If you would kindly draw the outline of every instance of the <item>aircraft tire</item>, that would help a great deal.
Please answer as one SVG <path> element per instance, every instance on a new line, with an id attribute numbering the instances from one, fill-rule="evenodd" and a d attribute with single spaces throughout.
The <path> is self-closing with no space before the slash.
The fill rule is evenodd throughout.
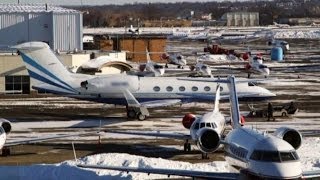
<path id="1" fill-rule="evenodd" d="M 127 117 L 132 119 L 136 117 L 136 114 L 134 110 L 128 110 L 127 113 Z"/>
<path id="2" fill-rule="evenodd" d="M 141 114 L 143 113 L 138 113 L 137 116 L 138 120 L 141 121 L 145 120 L 146 119 L 146 115 Z"/>

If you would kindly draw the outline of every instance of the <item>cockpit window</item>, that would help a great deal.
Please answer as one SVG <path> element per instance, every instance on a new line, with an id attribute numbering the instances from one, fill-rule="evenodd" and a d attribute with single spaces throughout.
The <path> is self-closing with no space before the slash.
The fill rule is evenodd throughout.
<path id="1" fill-rule="evenodd" d="M 212 128 L 216 128 L 217 127 L 215 123 L 212 123 L 211 127 L 212 125 Z"/>
<path id="2" fill-rule="evenodd" d="M 258 161 L 271 162 L 278 162 L 289 161 L 298 160 L 299 158 L 295 151 L 287 152 L 269 151 L 256 150 L 251 154 L 250 159 Z"/>
<path id="3" fill-rule="evenodd" d="M 199 129 L 199 123 L 196 123 L 194 127 L 194 129 L 197 129 L 195 130 Z"/>
<path id="4" fill-rule="evenodd" d="M 252 82 L 248 82 L 248 86 L 254 86 L 256 85 Z"/>
<path id="5" fill-rule="evenodd" d="M 162 69 L 165 68 L 161 65 L 154 65 L 154 68 L 157 69 Z"/>
<path id="6" fill-rule="evenodd" d="M 205 127 L 205 123 L 200 123 L 200 128 L 201 128 Z"/>
<path id="7" fill-rule="evenodd" d="M 296 152 L 294 151 L 290 152 L 280 152 L 281 161 L 289 161 L 298 160 L 299 158 Z"/>
<path id="8" fill-rule="evenodd" d="M 177 56 L 177 59 L 180 60 L 183 58 L 181 56 Z"/>
<path id="9" fill-rule="evenodd" d="M 266 68 L 268 67 L 265 65 L 259 65 L 260 70 L 261 69 Z"/>
<path id="10" fill-rule="evenodd" d="M 211 123 L 206 123 L 206 127 L 212 128 L 211 127 Z"/>

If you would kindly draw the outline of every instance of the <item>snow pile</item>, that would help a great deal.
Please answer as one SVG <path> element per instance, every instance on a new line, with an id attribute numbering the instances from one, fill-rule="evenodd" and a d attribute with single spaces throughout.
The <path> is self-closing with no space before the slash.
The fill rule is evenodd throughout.
<path id="1" fill-rule="evenodd" d="M 130 173 L 108 170 L 84 169 L 75 167 L 76 162 L 72 160 L 57 164 L 49 165 L 44 164 L 42 165 L 20 166 L 0 166 L 0 179 L 29 179 L 36 180 L 49 179 L 53 180 L 57 179 L 61 180 L 96 179 L 165 179 L 168 177 L 164 175 L 157 175 L 153 174 L 149 175 L 142 173 Z M 214 172 L 228 172 L 228 164 L 225 162 L 219 161 L 208 163 L 203 163 L 193 164 L 185 162 L 167 160 L 159 158 L 150 158 L 127 154 L 109 153 L 107 154 L 99 154 L 90 156 L 80 159 L 78 163 L 92 165 L 96 164 L 101 165 L 148 168 L 158 168 L 177 169 L 201 171 Z M 303 171 L 320 170 L 320 137 L 315 137 L 311 138 L 304 138 L 303 145 L 298 151 L 301 161 Z"/>
<path id="2" fill-rule="evenodd" d="M 288 30 L 286 31 L 274 31 L 274 38 L 277 39 L 319 39 L 320 37 L 320 31 L 318 30 L 311 30 L 307 31 L 297 30 Z"/>
<path id="3" fill-rule="evenodd" d="M 301 147 L 299 148 L 297 152 L 301 160 L 301 163 L 304 171 L 316 170 L 320 170 L 320 137 L 316 137 L 314 138 L 304 138 L 302 143 L 303 143 Z"/>
<path id="4" fill-rule="evenodd" d="M 16 166 L 1 166 L 0 171 L 0 179 L 30 179 L 34 180 L 51 179 L 64 179 L 68 180 L 89 179 L 160 179 L 158 178 L 166 179 L 167 175 L 157 175 L 153 174 L 149 175 L 142 173 L 129 173 L 109 170 L 105 170 L 83 169 L 75 167 L 75 161 L 67 161 L 62 163 L 54 165 L 46 165 Z M 176 169 L 193 170 L 217 172 L 228 172 L 228 166 L 226 162 L 217 162 L 193 164 L 185 162 L 173 161 L 157 158 L 149 158 L 127 154 L 110 153 L 108 154 L 99 154 L 86 157 L 80 160 L 79 163 L 86 164 L 92 164 L 130 167 L 153 168 L 161 168 Z"/>

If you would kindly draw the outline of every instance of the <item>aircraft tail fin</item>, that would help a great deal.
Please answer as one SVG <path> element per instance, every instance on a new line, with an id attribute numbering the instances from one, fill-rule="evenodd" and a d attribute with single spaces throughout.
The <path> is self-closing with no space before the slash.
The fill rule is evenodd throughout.
<path id="1" fill-rule="evenodd" d="M 220 84 L 217 85 L 215 100 L 214 112 L 219 112 L 219 108 L 220 94 Z"/>
<path id="2" fill-rule="evenodd" d="M 70 72 L 66 68 L 55 55 L 47 44 L 42 42 L 29 42 L 21 44 L 11 47 L 16 49 L 20 52 L 21 56 L 31 78 L 41 83 L 45 86 L 50 85 L 50 87 L 54 87 L 56 91 L 73 94 L 78 92 L 70 85 L 74 82 Z"/>
<path id="3" fill-rule="evenodd" d="M 146 54 L 147 62 L 151 62 L 150 54 L 147 48 L 146 49 Z"/>
<path id="4" fill-rule="evenodd" d="M 231 122 L 233 128 L 237 128 L 241 127 L 241 118 L 240 114 L 238 98 L 237 94 L 236 85 L 236 81 L 234 76 L 229 76 L 228 79 L 229 96 L 230 104 Z"/>

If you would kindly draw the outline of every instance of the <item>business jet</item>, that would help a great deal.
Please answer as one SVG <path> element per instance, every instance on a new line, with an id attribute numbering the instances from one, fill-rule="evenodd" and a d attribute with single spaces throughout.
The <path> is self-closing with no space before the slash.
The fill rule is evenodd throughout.
<path id="1" fill-rule="evenodd" d="M 78 167 L 87 168 L 105 169 L 132 172 L 136 172 L 184 176 L 196 178 L 202 178 L 211 179 L 215 178 L 220 179 L 293 179 L 320 178 L 320 171 L 307 172 L 303 172 L 301 165 L 301 163 L 296 151 L 301 146 L 302 140 L 302 136 L 297 130 L 285 127 L 278 128 L 272 135 L 265 132 L 261 132 L 253 127 L 248 127 L 242 126 L 237 93 L 236 82 L 234 76 L 230 76 L 224 82 L 227 83 L 230 92 L 229 97 L 230 102 L 231 122 L 232 130 L 228 133 L 224 139 L 220 137 L 213 131 L 207 131 L 208 143 L 212 143 L 212 147 L 217 144 L 224 144 L 225 154 L 227 163 L 240 173 L 223 173 L 199 171 L 155 168 L 154 169 L 146 168 L 140 168 L 122 167 L 99 165 L 77 164 Z M 206 82 L 213 82 L 211 79 Z M 222 83 L 223 81 L 218 81 Z"/>
<path id="2" fill-rule="evenodd" d="M 159 76 L 163 76 L 165 72 L 165 67 L 159 64 L 152 61 L 150 57 L 150 54 L 146 48 L 146 50 L 147 61 L 148 62 L 139 64 L 139 68 L 138 66 L 139 72 L 135 74 L 137 75 L 140 76 L 151 76 L 155 77 Z M 128 73 L 130 74 L 134 74 L 135 73 Z"/>
<path id="3" fill-rule="evenodd" d="M 166 60 L 167 62 L 166 67 L 168 67 L 167 63 L 168 64 L 170 64 L 177 65 L 179 69 L 180 68 L 184 69 L 182 68 L 187 65 L 187 62 L 184 56 L 180 54 L 170 54 L 164 53 L 161 55 L 161 59 Z"/>
<path id="4" fill-rule="evenodd" d="M 203 29 L 205 30 L 197 31 L 189 31 L 191 30 L 185 31 L 181 31 L 173 30 L 172 34 L 168 36 L 168 39 L 173 40 L 175 39 L 180 40 L 207 40 L 210 29 Z"/>
<path id="5" fill-rule="evenodd" d="M 221 138 L 224 132 L 225 126 L 228 122 L 222 114 L 219 109 L 220 92 L 222 88 L 219 83 L 216 92 L 216 96 L 215 101 L 214 110 L 203 115 L 198 117 L 193 114 L 188 113 L 183 117 L 182 122 L 183 127 L 190 130 L 190 134 L 174 133 L 163 133 L 159 132 L 155 133 L 151 132 L 133 131 L 125 131 L 107 130 L 104 132 L 111 133 L 124 134 L 144 136 L 148 136 L 169 138 L 181 140 L 185 140 L 184 147 L 184 152 L 191 151 L 191 146 L 190 141 L 192 141 L 196 144 L 198 148 L 202 153 L 202 157 L 203 159 L 207 158 L 207 154 L 215 151 L 218 149 L 220 142 L 215 140 Z M 244 123 L 244 118 L 242 118 L 242 123 Z"/>
<path id="6" fill-rule="evenodd" d="M 167 106 L 178 103 L 191 102 L 208 101 L 214 99 L 215 87 L 204 82 L 192 82 L 174 77 L 141 77 L 123 74 L 103 75 L 98 76 L 94 75 L 76 74 L 69 72 L 50 49 L 46 43 L 40 42 L 29 42 L 11 47 L 19 50 L 21 55 L 33 83 L 32 89 L 40 90 L 55 94 L 104 103 L 120 105 L 126 105 L 127 113 L 128 118 L 136 118 L 143 121 L 149 114 L 146 108 L 151 108 Z M 248 83 L 240 83 L 237 85 L 240 90 L 239 94 L 241 98 L 250 100 L 274 97 L 275 95 L 266 89 L 256 86 L 249 86 Z M 222 86 L 224 95 L 229 93 L 226 87 Z"/>
<path id="7" fill-rule="evenodd" d="M 133 28 L 133 27 L 131 24 L 130 27 L 128 30 L 128 32 L 129 32 L 133 35 L 139 35 L 141 32 L 142 31 L 138 28 Z"/>
<path id="8" fill-rule="evenodd" d="M 212 70 L 210 66 L 206 64 L 201 61 L 196 60 L 198 61 L 197 62 L 193 67 L 192 65 L 190 69 L 192 69 L 190 70 L 196 72 L 196 76 L 207 77 L 212 77 Z"/>
<path id="9" fill-rule="evenodd" d="M 248 74 L 248 78 L 250 78 L 250 75 L 253 73 L 262 75 L 266 77 L 269 76 L 270 72 L 270 70 L 267 66 L 263 64 L 263 59 L 261 55 L 254 55 L 256 56 L 252 56 L 249 58 L 249 62 L 245 65 L 245 70 L 246 70 Z"/>
<path id="10" fill-rule="evenodd" d="M 88 133 L 86 132 L 82 132 L 70 134 L 63 134 L 57 135 L 43 136 L 36 138 L 28 138 L 21 140 L 7 140 L 7 138 L 12 129 L 12 126 L 10 121 L 4 119 L 0 119 L 0 149 L 2 152 L 2 156 L 9 156 L 11 153 L 10 147 L 20 145 L 46 141 L 63 138 L 67 137 L 78 136 L 93 134 L 98 134 L 96 133 L 91 133 L 93 132 Z"/>

